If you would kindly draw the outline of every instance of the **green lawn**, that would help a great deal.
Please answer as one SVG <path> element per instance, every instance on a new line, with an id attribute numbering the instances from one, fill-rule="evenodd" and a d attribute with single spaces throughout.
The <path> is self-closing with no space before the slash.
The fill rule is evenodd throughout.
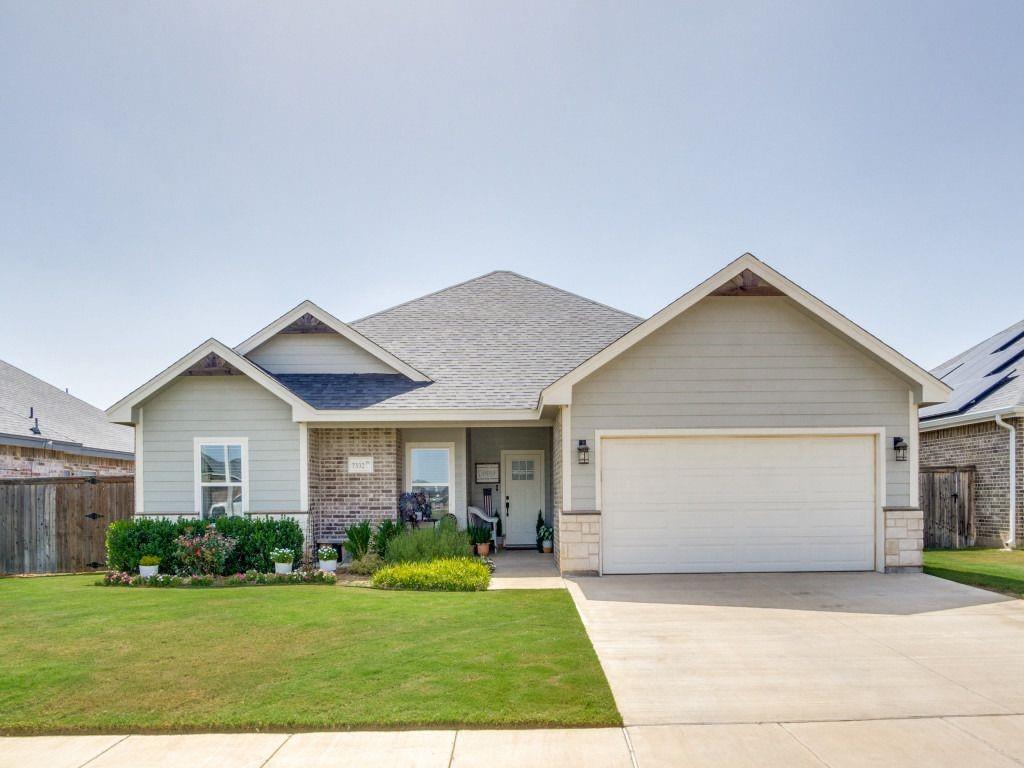
<path id="1" fill-rule="evenodd" d="M 413 593 L 312 585 L 208 589 L 134 589 L 92 586 L 96 577 L 0 578 L 0 733 L 134 732 L 437 727 L 599 726 L 621 724 L 611 692 L 571 599 L 566 590 L 515 590 L 474 593 Z"/>
<path id="2" fill-rule="evenodd" d="M 930 550 L 924 552 L 924 571 L 932 575 L 975 586 L 989 589 L 1020 597 L 1024 596 L 1024 550 L 1005 551 L 1000 549 L 977 548 L 961 550 Z"/>

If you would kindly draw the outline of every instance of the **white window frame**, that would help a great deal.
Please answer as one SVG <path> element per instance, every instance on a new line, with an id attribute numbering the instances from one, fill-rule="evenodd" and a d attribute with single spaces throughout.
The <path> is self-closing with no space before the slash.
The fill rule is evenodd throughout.
<path id="1" fill-rule="evenodd" d="M 448 463 L 449 479 L 447 484 L 449 495 L 449 506 L 448 513 L 454 514 L 455 462 L 455 442 L 409 442 L 405 444 L 404 484 L 406 491 L 412 492 L 412 452 L 416 449 L 444 449 L 448 451 Z M 436 486 L 442 484 L 436 483 L 430 483 Z"/>
<path id="2" fill-rule="evenodd" d="M 201 447 L 212 445 L 241 445 L 241 463 L 242 515 L 249 514 L 249 462 L 248 437 L 195 437 L 194 442 L 194 512 L 201 518 L 203 517 L 202 502 L 202 491 L 204 487 L 225 486 L 235 485 L 234 483 L 222 482 L 204 483 L 202 480 Z"/>

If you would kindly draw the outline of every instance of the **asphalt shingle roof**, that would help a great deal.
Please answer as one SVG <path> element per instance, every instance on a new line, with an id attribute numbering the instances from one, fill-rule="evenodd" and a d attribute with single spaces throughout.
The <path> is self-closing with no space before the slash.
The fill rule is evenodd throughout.
<path id="1" fill-rule="evenodd" d="M 377 377 L 325 374 L 276 377 L 300 396 L 326 408 L 432 408 L 497 409 L 536 408 L 541 390 L 641 322 L 641 318 L 508 271 L 496 271 L 352 322 L 351 326 L 434 380 L 424 385 L 407 386 Z"/>
<path id="2" fill-rule="evenodd" d="M 102 410 L 0 359 L 0 443 L 5 435 L 80 444 L 89 448 L 132 453 L 134 449 L 134 431 L 130 428 L 110 423 Z M 37 417 L 40 435 L 34 434 L 31 429 L 35 423 Z M 34 418 L 29 418 L 30 409 L 34 409 Z"/>
<path id="3" fill-rule="evenodd" d="M 1000 332 L 935 368 L 932 373 L 955 390 L 947 402 L 921 409 L 920 417 L 924 419 L 986 412 L 1024 405 L 1024 320 Z"/>

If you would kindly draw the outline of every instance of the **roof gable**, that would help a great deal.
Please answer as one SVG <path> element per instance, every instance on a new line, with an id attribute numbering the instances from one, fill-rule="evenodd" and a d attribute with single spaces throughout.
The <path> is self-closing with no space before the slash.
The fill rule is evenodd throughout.
<path id="1" fill-rule="evenodd" d="M 353 345 L 354 348 L 377 360 L 390 371 L 404 375 L 413 381 L 420 382 L 430 381 L 429 377 L 396 356 L 349 325 L 340 320 L 310 301 L 306 300 L 235 347 L 235 351 L 242 355 L 249 356 L 279 334 L 315 334 L 336 333 Z M 322 373 L 336 372 L 326 370 Z"/>
<path id="2" fill-rule="evenodd" d="M 874 357 L 915 386 L 918 401 L 924 403 L 942 402 L 950 395 L 950 389 L 935 377 L 752 255 L 748 252 L 594 355 L 545 389 L 541 398 L 543 404 L 569 404 L 572 400 L 572 386 L 684 312 L 709 295 L 784 295 Z"/>

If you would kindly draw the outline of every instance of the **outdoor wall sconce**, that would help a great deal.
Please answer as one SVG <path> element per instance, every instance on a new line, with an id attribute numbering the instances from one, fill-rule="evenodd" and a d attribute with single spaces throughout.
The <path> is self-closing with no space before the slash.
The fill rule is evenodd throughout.
<path id="1" fill-rule="evenodd" d="M 590 463 L 590 449 L 585 439 L 578 440 L 578 464 L 585 465 Z"/>
<path id="2" fill-rule="evenodd" d="M 893 447 L 895 455 L 895 459 L 898 461 L 907 461 L 907 456 L 908 444 L 903 437 L 893 437 Z"/>

